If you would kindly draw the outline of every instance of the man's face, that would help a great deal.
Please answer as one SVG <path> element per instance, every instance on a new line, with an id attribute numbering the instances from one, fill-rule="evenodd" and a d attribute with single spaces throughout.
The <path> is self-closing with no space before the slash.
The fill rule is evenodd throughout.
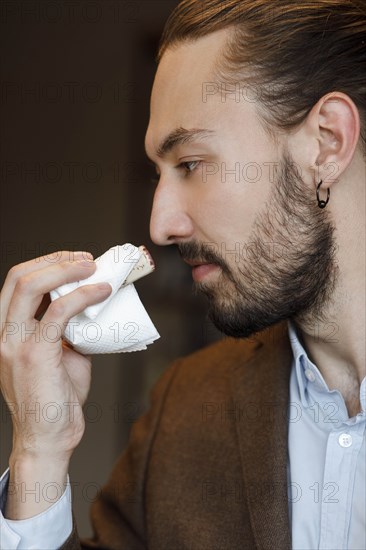
<path id="1" fill-rule="evenodd" d="M 288 136 L 279 134 L 276 142 L 265 132 L 257 113 L 258 100 L 246 87 L 214 82 L 214 63 L 227 36 L 227 31 L 219 31 L 197 41 L 179 46 L 165 53 L 158 68 L 151 99 L 151 116 L 146 138 L 147 153 L 155 164 L 160 177 L 155 193 L 150 228 L 152 241 L 161 245 L 176 244 L 184 260 L 193 265 L 192 275 L 197 289 L 203 291 L 209 298 L 209 315 L 217 327 L 229 336 L 244 337 L 286 318 L 311 313 L 319 316 L 332 291 L 336 272 L 334 258 L 333 229 L 325 213 L 316 206 L 315 193 L 303 182 L 291 157 Z"/>

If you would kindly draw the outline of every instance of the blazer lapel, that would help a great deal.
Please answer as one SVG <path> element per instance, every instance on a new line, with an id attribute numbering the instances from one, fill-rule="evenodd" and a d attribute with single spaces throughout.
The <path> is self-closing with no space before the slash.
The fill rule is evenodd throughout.
<path id="1" fill-rule="evenodd" d="M 292 352 L 287 333 L 287 323 L 282 323 L 259 334 L 259 346 L 253 357 L 233 367 L 231 377 L 234 400 L 240 404 L 242 414 L 237 424 L 237 431 L 243 470 L 244 483 L 254 536 L 259 549 L 268 550 L 275 548 L 286 550 L 291 549 L 288 509 L 287 468 L 287 438 L 288 430 L 287 412 L 289 397 L 289 378 L 292 359 Z"/>

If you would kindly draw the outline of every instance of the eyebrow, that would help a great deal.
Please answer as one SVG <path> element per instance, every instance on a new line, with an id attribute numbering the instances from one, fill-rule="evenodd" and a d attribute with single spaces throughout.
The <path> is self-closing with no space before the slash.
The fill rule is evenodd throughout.
<path id="1" fill-rule="evenodd" d="M 163 157 L 174 148 L 178 146 L 178 145 L 190 143 L 197 139 L 202 140 L 209 137 L 210 135 L 214 133 L 212 130 L 204 129 L 187 129 L 180 127 L 171 132 L 163 139 L 158 148 L 156 153 L 158 157 L 162 158 Z"/>

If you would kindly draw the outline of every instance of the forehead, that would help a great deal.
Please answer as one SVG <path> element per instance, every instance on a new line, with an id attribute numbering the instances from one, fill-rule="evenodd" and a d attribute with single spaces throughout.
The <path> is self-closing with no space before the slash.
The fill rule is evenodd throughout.
<path id="1" fill-rule="evenodd" d="M 149 125 L 146 135 L 146 147 L 148 152 L 156 151 L 159 142 L 163 137 L 176 128 L 205 128 L 216 120 L 218 106 L 221 102 L 220 95 L 209 93 L 214 89 L 215 81 L 215 65 L 228 37 L 228 30 L 216 32 L 194 41 L 180 44 L 169 49 L 165 52 L 159 64 L 155 78 L 151 96 Z"/>

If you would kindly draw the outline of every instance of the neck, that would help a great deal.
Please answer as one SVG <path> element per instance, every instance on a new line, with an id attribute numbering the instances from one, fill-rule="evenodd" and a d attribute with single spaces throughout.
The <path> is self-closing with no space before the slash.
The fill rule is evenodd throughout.
<path id="1" fill-rule="evenodd" d="M 338 390 L 343 396 L 350 416 L 354 416 L 361 411 L 360 396 L 360 385 L 366 374 L 365 360 L 366 302 L 366 285 L 365 252 L 360 249 L 360 243 L 364 247 L 364 228 L 360 235 L 354 234 L 352 240 L 354 252 L 349 240 L 343 254 L 341 245 L 339 249 L 339 277 L 331 300 L 322 311 L 322 321 L 316 320 L 311 314 L 301 318 L 293 318 L 301 339 L 310 359 L 319 369 L 330 390 Z"/>
<path id="2" fill-rule="evenodd" d="M 339 325 L 333 321 L 326 322 L 316 326 L 316 330 L 311 332 L 308 328 L 299 327 L 299 335 L 310 359 L 318 368 L 330 390 L 338 390 L 343 396 L 350 418 L 361 412 L 360 393 L 360 386 L 365 375 L 365 339 L 364 335 L 365 323 L 358 320 L 348 326 Z M 349 330 L 351 326 L 355 327 L 351 334 Z"/>

